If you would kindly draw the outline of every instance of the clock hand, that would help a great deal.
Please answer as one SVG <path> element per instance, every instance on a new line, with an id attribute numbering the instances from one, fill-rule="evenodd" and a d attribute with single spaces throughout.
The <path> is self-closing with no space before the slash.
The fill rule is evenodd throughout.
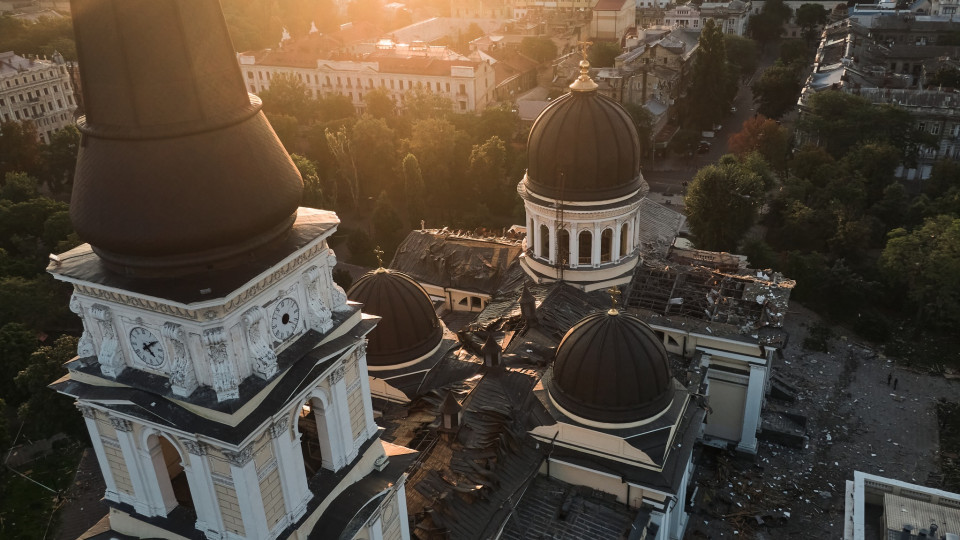
<path id="1" fill-rule="evenodd" d="M 143 349 L 150 353 L 152 356 L 156 356 L 152 350 L 152 346 L 153 348 L 159 342 L 155 341 L 148 343 L 143 344 Z"/>

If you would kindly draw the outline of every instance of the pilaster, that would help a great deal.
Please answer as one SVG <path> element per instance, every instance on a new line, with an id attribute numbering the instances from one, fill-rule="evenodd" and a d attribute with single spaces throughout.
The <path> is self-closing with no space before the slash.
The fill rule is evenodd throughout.
<path id="1" fill-rule="evenodd" d="M 344 378 L 344 366 L 341 364 L 334 368 L 329 377 L 331 396 L 329 410 L 325 414 L 333 414 L 335 427 L 339 430 L 337 434 L 329 433 L 331 441 L 337 440 L 341 446 L 344 463 L 338 464 L 338 468 L 349 463 L 356 457 L 357 453 L 354 443 L 349 415 L 347 394 Z"/>
<path id="2" fill-rule="evenodd" d="M 254 539 L 266 538 L 269 532 L 257 474 L 255 461 L 253 460 L 254 448 L 252 443 L 237 452 L 224 451 L 224 454 L 229 462 L 232 476 L 247 538 Z"/>
<path id="3" fill-rule="evenodd" d="M 135 509 L 138 513 L 148 516 L 161 516 L 166 515 L 162 503 L 162 496 L 159 491 L 156 481 L 152 481 L 148 474 L 153 472 L 147 470 L 134 438 L 132 423 L 128 420 L 117 417 L 110 417 L 111 424 L 117 433 L 117 437 L 136 497 L 134 504 Z"/>
<path id="4" fill-rule="evenodd" d="M 105 497 L 109 500 L 116 502 L 120 502 L 120 498 L 110 466 L 103 448 L 103 444 L 96 419 L 96 410 L 92 407 L 85 405 L 77 404 L 77 407 L 83 416 L 85 424 L 90 435 L 92 445 L 105 482 L 106 488 Z"/>
<path id="5" fill-rule="evenodd" d="M 212 471 L 208 458 L 208 448 L 203 442 L 181 439 L 180 441 L 190 456 L 189 461 L 185 468 L 197 516 L 196 528 L 204 533 L 208 539 L 219 539 L 223 537 L 224 526 L 217 502 L 217 496 L 212 479 Z"/>
<path id="6" fill-rule="evenodd" d="M 311 497 L 304 471 L 303 458 L 299 448 L 295 446 L 297 441 L 291 437 L 291 429 L 285 416 L 271 425 L 268 431 L 271 441 L 273 452 L 277 459 L 277 463 L 281 478 L 281 484 L 287 513 L 292 521 L 296 521 L 305 513 L 307 504 Z"/>
<path id="7" fill-rule="evenodd" d="M 740 443 L 736 446 L 738 450 L 754 454 L 757 450 L 757 442 L 756 435 L 759 423 L 763 397 L 766 372 L 766 366 L 751 365 L 743 420 L 743 424 Z"/>

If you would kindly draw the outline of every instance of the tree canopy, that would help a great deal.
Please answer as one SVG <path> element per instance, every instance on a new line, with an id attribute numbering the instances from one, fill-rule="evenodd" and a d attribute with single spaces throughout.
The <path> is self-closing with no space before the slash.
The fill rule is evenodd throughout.
<path id="1" fill-rule="evenodd" d="M 751 87 L 754 95 L 754 99 L 759 103 L 758 113 L 769 118 L 778 119 L 795 107 L 802 88 L 800 77 L 800 71 L 796 65 L 785 65 L 779 62 L 764 71 L 760 78 L 753 83 Z"/>
<path id="2" fill-rule="evenodd" d="M 685 122 L 693 128 L 708 129 L 721 122 L 727 113 L 737 90 L 737 72 L 728 66 L 724 35 L 721 28 L 714 23 L 713 19 L 707 19 L 700 34 L 698 50 L 693 70 L 691 84 L 686 97 L 686 109 L 690 115 Z"/>
<path id="3" fill-rule="evenodd" d="M 726 156 L 717 164 L 700 169 L 689 186 L 684 202 L 691 230 L 696 238 L 697 246 L 702 249 L 722 251 L 733 251 L 745 232 L 753 225 L 759 209 L 763 202 L 764 187 L 762 178 L 757 174 L 731 156 Z"/>

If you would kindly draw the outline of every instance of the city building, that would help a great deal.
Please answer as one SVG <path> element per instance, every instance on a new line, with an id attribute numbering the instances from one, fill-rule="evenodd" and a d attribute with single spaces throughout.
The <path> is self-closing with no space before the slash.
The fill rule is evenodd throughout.
<path id="1" fill-rule="evenodd" d="M 846 481 L 843 540 L 886 540 L 894 538 L 906 540 L 916 538 L 960 540 L 960 494 L 953 493 L 854 470 L 854 479 Z"/>
<path id="2" fill-rule="evenodd" d="M 66 364 L 68 373 L 50 387 L 77 400 L 106 486 L 103 502 L 109 507 L 108 521 L 96 537 L 262 539 L 310 537 L 408 539 L 405 472 L 417 454 L 381 440 L 374 420 L 368 370 L 367 338 L 380 318 L 363 313 L 331 279 L 336 259 L 327 242 L 340 222 L 333 212 L 298 207 L 302 190 L 301 177 L 261 111 L 261 101 L 247 93 L 217 0 L 158 6 L 149 18 L 105 0 L 91 0 L 73 14 L 88 114 L 78 123 L 84 137 L 70 209 L 73 226 L 85 244 L 50 259 L 49 273 L 74 287 L 69 307 L 84 323 L 76 357 Z"/>
<path id="3" fill-rule="evenodd" d="M 589 28 L 589 35 L 591 39 L 606 41 L 614 41 L 619 44 L 626 33 L 636 25 L 636 5 L 635 0 L 598 0 L 592 9 L 592 17 Z"/>
<path id="4" fill-rule="evenodd" d="M 839 91 L 858 95 L 877 105 L 888 104 L 907 110 L 914 119 L 916 128 L 929 134 L 935 143 L 923 146 L 918 153 L 916 163 L 898 166 L 896 176 L 910 180 L 925 179 L 930 175 L 935 162 L 942 159 L 960 160 L 960 116 L 957 112 L 960 101 L 956 89 L 929 85 L 928 81 L 941 65 L 950 66 L 960 58 L 960 46 L 938 44 L 938 38 L 956 25 L 946 17 L 923 17 L 907 20 L 889 14 L 865 20 L 870 26 L 854 21 L 854 17 L 829 25 L 824 29 L 811 74 L 806 81 L 798 103 L 801 113 L 805 110 L 811 96 L 822 91 Z M 815 142 L 815 134 L 801 134 L 807 141 Z"/>
<path id="5" fill-rule="evenodd" d="M 10 51 L 0 53 L 0 119 L 4 122 L 32 122 L 42 142 L 49 143 L 53 133 L 74 122 L 74 113 L 77 108 L 69 73 L 63 58 L 59 53 L 55 54 L 52 60 L 22 57 Z"/>
<path id="6" fill-rule="evenodd" d="M 327 55 L 320 57 L 310 51 L 305 52 L 292 45 L 282 49 L 239 54 L 238 58 L 248 91 L 258 93 L 269 88 L 273 77 L 283 74 L 295 77 L 304 83 L 312 96 L 346 95 L 360 112 L 364 109 L 363 93 L 379 88 L 387 92 L 400 107 L 404 105 L 407 92 L 420 90 L 440 95 L 449 99 L 454 110 L 461 112 L 478 112 L 494 101 L 496 82 L 494 68 L 487 62 L 469 59 L 443 46 L 431 46 L 424 43 L 403 44 L 384 39 L 374 45 L 372 52 L 360 55 Z"/>
<path id="7" fill-rule="evenodd" d="M 727 2 L 705 2 L 699 5 L 691 3 L 679 4 L 663 12 L 663 25 L 686 28 L 700 30 L 708 19 L 712 19 L 724 33 L 742 36 L 746 33 L 747 22 L 751 13 L 751 3 L 738 0 L 731 0 Z"/>

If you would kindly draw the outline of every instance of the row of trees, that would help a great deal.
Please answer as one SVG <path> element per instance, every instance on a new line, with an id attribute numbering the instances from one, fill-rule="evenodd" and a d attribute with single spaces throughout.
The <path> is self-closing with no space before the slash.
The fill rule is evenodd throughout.
<path id="1" fill-rule="evenodd" d="M 878 107 L 857 96 L 836 92 L 815 94 L 797 125 L 808 142 L 788 156 L 789 134 L 774 121 L 761 116 L 746 122 L 743 130 L 730 138 L 731 155 L 699 171 L 689 188 L 686 202 L 691 229 L 702 248 L 745 252 L 754 267 L 778 269 L 798 282 L 794 296 L 834 320 L 847 323 L 866 337 L 878 340 L 894 339 L 894 347 L 905 347 L 903 338 L 928 333 L 924 345 L 941 344 L 960 320 L 960 165 L 946 160 L 934 166 L 932 177 L 911 193 L 895 176 L 896 168 L 906 162 L 929 140 L 914 129 L 909 115 L 893 107 Z M 955 343 L 936 352 L 956 356 Z M 895 334 L 895 327 L 910 329 Z"/>
<path id="2" fill-rule="evenodd" d="M 289 76 L 274 77 L 270 89 L 261 94 L 265 111 L 286 148 L 293 153 L 306 183 L 305 204 L 336 210 L 346 215 L 347 221 L 373 234 L 372 242 L 358 241 L 358 246 L 378 243 L 390 254 L 408 230 L 419 226 L 420 221 L 457 227 L 495 226 L 513 223 L 518 209 L 515 186 L 521 177 L 524 165 L 523 144 L 518 141 L 519 119 L 509 107 L 488 108 L 477 115 L 455 113 L 448 98 L 417 89 L 404 94 L 404 107 L 400 110 L 388 93 L 378 88 L 364 93 L 364 114 L 358 116 L 348 97 L 332 96 L 313 99 L 301 81 Z M 371 262 L 365 248 L 357 263 Z M 373 207 L 372 222 L 365 222 Z"/>

